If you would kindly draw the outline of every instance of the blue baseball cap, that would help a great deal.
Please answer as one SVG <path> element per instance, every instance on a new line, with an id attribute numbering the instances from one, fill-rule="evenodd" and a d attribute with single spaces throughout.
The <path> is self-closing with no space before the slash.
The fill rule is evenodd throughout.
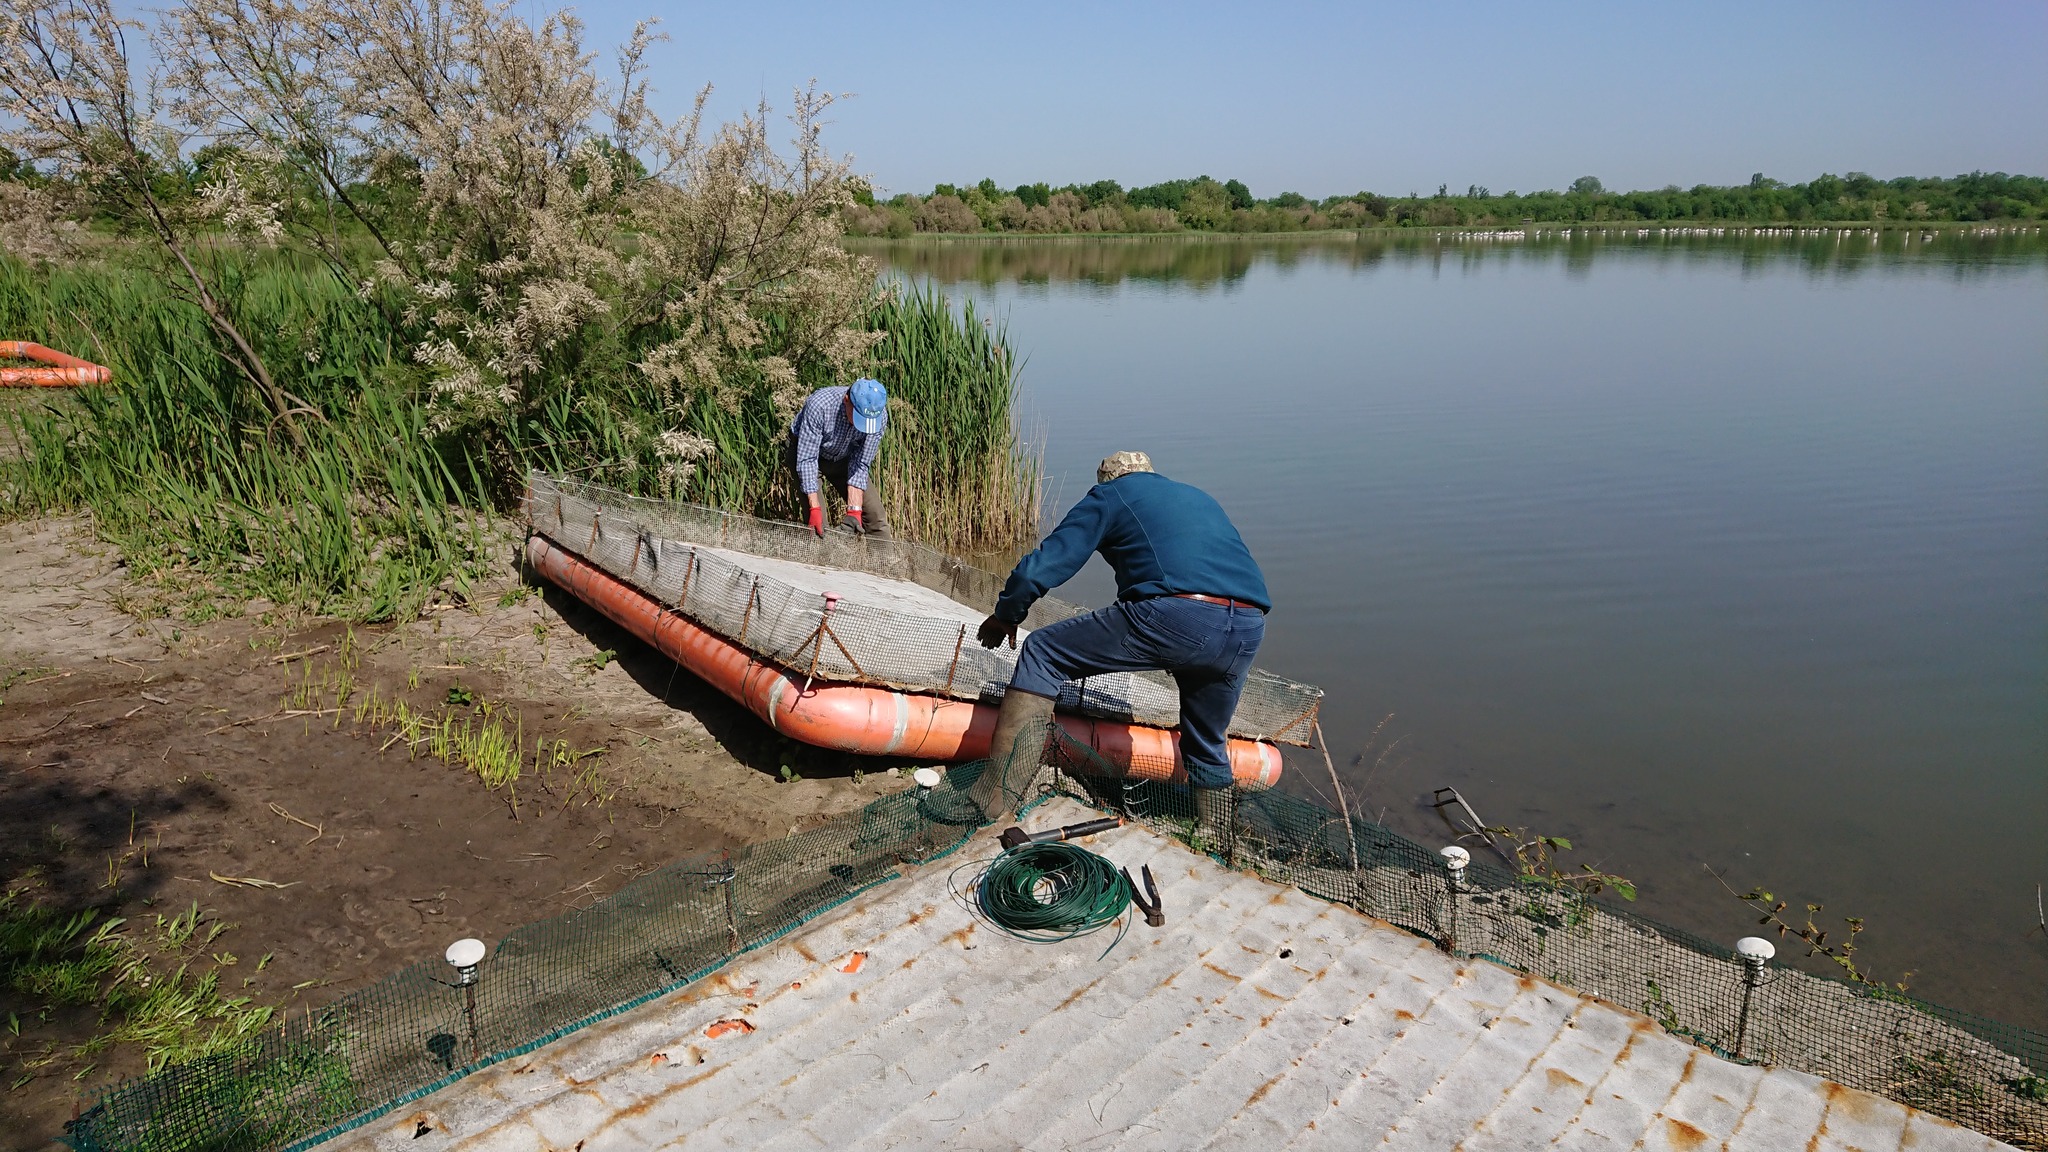
<path id="1" fill-rule="evenodd" d="M 854 426 L 860 433 L 873 434 L 881 431 L 887 408 L 887 394 L 884 388 L 878 381 L 866 377 L 855 380 L 849 391 Z"/>

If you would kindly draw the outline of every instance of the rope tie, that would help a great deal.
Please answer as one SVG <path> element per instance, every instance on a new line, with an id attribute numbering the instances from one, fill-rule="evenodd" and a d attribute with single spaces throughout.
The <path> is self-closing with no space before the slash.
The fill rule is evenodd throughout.
<path id="1" fill-rule="evenodd" d="M 741 628 L 737 639 L 741 644 L 745 642 L 753 610 L 758 600 L 758 594 L 761 578 L 756 576 L 747 597 Z"/>
<path id="2" fill-rule="evenodd" d="M 847 647 L 831 628 L 830 621 L 831 615 L 841 598 L 837 592 L 824 592 L 824 606 L 818 627 L 804 643 L 814 643 L 814 651 L 801 694 L 808 694 L 822 655 L 823 638 L 829 637 L 851 666 L 859 679 L 866 680 L 866 675 Z M 799 643 L 797 650 L 800 654 L 803 644 Z"/>
<path id="3" fill-rule="evenodd" d="M 689 552 L 685 574 L 675 607 L 679 613 L 684 610 L 697 556 L 697 551 L 693 547 Z"/>
<path id="4" fill-rule="evenodd" d="M 950 695 L 952 691 L 958 664 L 964 643 L 967 627 L 964 622 L 960 627 L 944 691 Z"/>

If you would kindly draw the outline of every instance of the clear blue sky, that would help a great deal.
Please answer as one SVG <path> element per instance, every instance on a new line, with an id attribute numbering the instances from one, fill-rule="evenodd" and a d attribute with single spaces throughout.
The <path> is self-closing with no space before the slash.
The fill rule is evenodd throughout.
<path id="1" fill-rule="evenodd" d="M 652 5 L 645 0 L 584 0 L 593 45 L 613 45 L 640 14 L 658 13 L 672 41 L 656 50 L 662 105 L 676 109 L 705 81 L 716 85 L 715 111 L 727 116 L 762 95 L 786 109 L 790 88 L 809 79 L 858 97 L 837 109 L 828 140 L 888 191 L 926 191 L 937 181 L 1080 182 L 1112 177 L 1129 186 L 1202 173 L 1244 179 L 1256 194 L 1432 191 L 1440 183 L 1531 191 L 1595 174 L 1613 189 L 1742 182 L 1754 171 L 1798 181 L 1823 171 L 1946 176 L 1972 169 L 2048 174 L 2048 3 L 2038 0 L 1836 3 L 1534 3 L 810 4 L 783 2 Z"/>

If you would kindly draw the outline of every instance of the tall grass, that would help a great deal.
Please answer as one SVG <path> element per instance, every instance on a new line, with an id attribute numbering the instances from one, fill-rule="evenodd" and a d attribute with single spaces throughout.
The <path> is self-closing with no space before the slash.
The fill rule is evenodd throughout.
<path id="1" fill-rule="evenodd" d="M 238 267 L 231 298 L 279 376 L 325 420 L 309 421 L 306 449 L 292 449 L 215 346 L 196 309 L 166 298 L 151 276 L 109 265 L 40 272 L 0 261 L 0 329 L 102 359 L 116 370 L 116 385 L 45 396 L 7 413 L 19 452 L 1 472 L 0 498 L 14 514 L 90 510 L 97 533 L 119 546 L 134 576 L 167 586 L 194 609 L 257 597 L 320 611 L 376 619 L 409 609 L 438 585 L 474 575 L 484 542 L 477 513 L 487 510 L 486 483 L 473 456 L 437 441 L 392 362 L 390 329 L 377 309 L 319 270 L 279 262 Z"/>
<path id="2" fill-rule="evenodd" d="M 970 300 L 958 310 L 934 288 L 891 284 L 880 294 L 868 318 L 869 328 L 886 333 L 863 370 L 884 383 L 891 397 L 890 424 L 880 453 L 878 490 L 897 536 L 959 553 L 995 549 L 1030 540 L 1036 528 L 1041 477 L 1038 456 L 1023 442 L 1015 411 L 1018 359 L 1003 328 L 978 314 Z M 707 397 L 690 404 L 684 426 L 710 441 L 715 450 L 681 491 L 664 490 L 659 464 L 647 447 L 646 420 L 662 403 L 626 362 L 606 380 L 588 389 L 553 392 L 542 411 L 519 425 L 513 455 L 544 468 L 614 485 L 640 494 L 673 496 L 759 516 L 795 518 L 799 508 L 799 491 L 781 465 L 788 420 L 774 409 L 765 386 L 744 390 L 739 401 L 729 407 Z M 806 377 L 809 388 L 848 381 Z M 767 347 L 778 344 L 772 321 Z"/>
<path id="3" fill-rule="evenodd" d="M 487 513 L 509 509 L 530 466 L 602 481 L 644 494 L 681 498 L 761 515 L 793 515 L 797 493 L 780 465 L 785 426 L 764 381 L 742 381 L 726 404 L 706 395 L 677 408 L 632 367 L 638 349 L 600 340 L 535 407 L 489 438 L 437 432 L 427 404 L 428 380 L 404 357 L 409 339 L 393 313 L 312 262 L 270 253 L 220 257 L 222 294 L 282 385 L 307 404 L 303 449 L 283 434 L 226 358 L 196 308 L 165 294 L 157 277 L 114 260 L 43 270 L 0 258 L 0 338 L 35 339 L 112 365 L 115 385 L 17 400 L 0 415 L 17 443 L 0 467 L 0 510 L 15 516 L 87 510 L 99 535 L 119 546 L 134 575 L 162 586 L 167 601 L 189 615 L 231 610 L 251 597 L 365 620 L 405 615 L 440 588 L 461 589 L 491 561 Z M 899 535 L 956 551 L 998 547 L 1028 538 L 1036 524 L 1037 460 L 1020 447 L 1013 412 L 1016 364 L 1003 332 L 929 291 L 896 291 L 880 296 L 870 322 L 888 332 L 869 366 L 896 398 L 878 488 Z M 660 433 L 675 425 L 709 439 L 716 451 L 681 485 L 654 451 Z"/>
<path id="4" fill-rule="evenodd" d="M 1030 540 L 1036 527 L 1042 476 L 1038 456 L 1023 443 L 1014 407 L 1019 363 L 1002 326 L 978 315 L 970 299 L 957 317 L 935 287 L 891 287 L 875 308 L 872 324 L 888 334 L 875 351 L 875 372 L 906 410 L 894 411 L 881 457 L 882 489 L 892 516 L 892 529 L 907 538 L 972 551 L 999 549 Z"/>

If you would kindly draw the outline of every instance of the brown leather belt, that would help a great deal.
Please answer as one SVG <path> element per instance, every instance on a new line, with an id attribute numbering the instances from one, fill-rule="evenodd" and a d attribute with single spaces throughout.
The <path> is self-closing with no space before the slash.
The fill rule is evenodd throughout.
<path id="1" fill-rule="evenodd" d="M 1181 598 L 1225 606 L 1235 609 L 1241 607 L 1254 609 L 1263 612 L 1263 608 L 1251 602 L 1203 594 L 1185 593 L 1167 594 L 1175 598 Z"/>

